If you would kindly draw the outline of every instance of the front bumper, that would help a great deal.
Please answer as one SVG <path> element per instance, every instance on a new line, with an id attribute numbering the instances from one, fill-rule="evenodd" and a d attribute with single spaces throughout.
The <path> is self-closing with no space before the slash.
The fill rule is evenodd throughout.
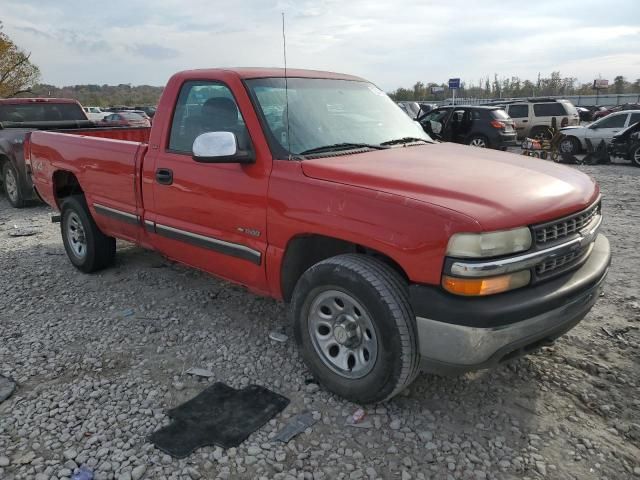
<path id="1" fill-rule="evenodd" d="M 438 288 L 416 285 L 410 286 L 410 295 L 416 318 L 423 370 L 439 374 L 455 374 L 467 371 L 488 368 L 531 351 L 550 342 L 575 326 L 586 315 L 596 302 L 609 268 L 611 258 L 609 242 L 603 235 L 598 235 L 589 259 L 578 269 L 538 285 L 488 297 L 473 298 L 451 295 Z"/>

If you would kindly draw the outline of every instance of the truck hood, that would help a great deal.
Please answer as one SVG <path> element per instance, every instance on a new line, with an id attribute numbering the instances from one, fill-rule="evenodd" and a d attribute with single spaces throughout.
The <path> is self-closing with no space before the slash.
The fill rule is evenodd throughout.
<path id="1" fill-rule="evenodd" d="M 575 169 L 543 160 L 492 150 L 447 143 L 402 147 L 365 153 L 317 158 L 302 161 L 302 170 L 307 177 L 398 195 L 454 210 L 476 220 L 484 230 L 497 230 L 544 222 L 581 210 L 595 201 L 599 194 L 599 188 L 591 178 Z"/>

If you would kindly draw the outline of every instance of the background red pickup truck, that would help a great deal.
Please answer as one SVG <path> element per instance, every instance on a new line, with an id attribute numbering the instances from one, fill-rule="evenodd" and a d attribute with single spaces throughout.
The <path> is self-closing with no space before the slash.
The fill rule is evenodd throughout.
<path id="1" fill-rule="evenodd" d="M 332 391 L 360 403 L 389 399 L 411 383 L 421 369 L 442 374 L 489 367 L 549 342 L 577 324 L 595 303 L 610 262 L 609 241 L 597 232 L 601 222 L 599 189 L 589 177 L 571 168 L 495 151 L 434 142 L 381 91 L 361 78 L 325 72 L 290 70 L 286 82 L 280 69 L 191 70 L 174 75 L 165 89 L 151 129 L 135 141 L 111 139 L 107 130 L 100 130 L 101 139 L 87 133 L 32 132 L 25 151 L 37 191 L 48 204 L 62 211 L 61 234 L 71 262 L 85 273 L 109 266 L 115 256 L 115 237 L 154 249 L 166 256 L 290 303 L 291 317 L 303 357 L 318 380 Z"/>

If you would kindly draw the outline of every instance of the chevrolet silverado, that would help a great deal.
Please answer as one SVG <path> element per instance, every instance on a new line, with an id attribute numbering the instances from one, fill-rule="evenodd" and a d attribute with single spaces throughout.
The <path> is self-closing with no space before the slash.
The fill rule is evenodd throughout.
<path id="1" fill-rule="evenodd" d="M 38 195 L 60 212 L 62 241 L 72 265 L 89 274 L 113 263 L 117 237 L 154 250 L 167 257 L 287 302 L 301 356 L 320 383 L 333 392 L 356 402 L 369 403 L 391 398 L 410 384 L 421 370 L 447 374 L 491 367 L 547 344 L 579 323 L 596 302 L 611 261 L 609 243 L 599 231 L 602 219 L 600 191 L 593 179 L 573 168 L 492 150 L 435 142 L 376 86 L 360 78 L 342 74 L 303 70 L 262 69 L 198 69 L 175 74 L 165 87 L 151 130 L 139 139 L 123 140 L 120 132 L 103 129 L 100 138 L 85 132 L 31 132 L 25 152 Z"/>

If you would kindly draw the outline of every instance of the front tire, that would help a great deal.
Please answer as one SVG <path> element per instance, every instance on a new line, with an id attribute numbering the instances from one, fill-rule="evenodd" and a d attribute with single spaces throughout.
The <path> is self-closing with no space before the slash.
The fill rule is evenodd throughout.
<path id="1" fill-rule="evenodd" d="M 104 234 L 97 226 L 90 213 L 84 197 L 75 195 L 64 199 L 61 206 L 62 217 L 61 226 L 61 232 L 66 252 L 72 264 L 82 272 L 87 273 L 98 271 L 111 265 L 115 259 L 116 243 L 115 239 Z"/>
<path id="2" fill-rule="evenodd" d="M 581 145 L 578 139 L 574 137 L 566 137 L 560 142 L 559 147 L 560 152 L 564 154 L 568 154 L 575 155 L 580 153 L 582 149 L 581 150 Z"/>
<path id="3" fill-rule="evenodd" d="M 26 202 L 20 188 L 19 178 L 17 172 L 13 166 L 9 161 L 6 161 L 3 166 L 2 170 L 3 178 L 3 184 L 8 201 L 15 208 L 23 208 L 26 204 Z"/>
<path id="4" fill-rule="evenodd" d="M 362 404 L 382 402 L 398 394 L 414 380 L 419 371 L 419 355 L 416 322 L 409 302 L 406 284 L 400 275 L 383 262 L 365 255 L 345 254 L 322 261 L 308 269 L 299 280 L 294 290 L 290 311 L 293 317 L 295 336 L 305 362 L 317 380 L 329 390 L 351 401 Z"/>
<path id="5" fill-rule="evenodd" d="M 637 167 L 640 167 L 640 144 L 636 144 L 638 145 L 633 146 L 630 152 L 630 159 L 633 165 Z"/>

